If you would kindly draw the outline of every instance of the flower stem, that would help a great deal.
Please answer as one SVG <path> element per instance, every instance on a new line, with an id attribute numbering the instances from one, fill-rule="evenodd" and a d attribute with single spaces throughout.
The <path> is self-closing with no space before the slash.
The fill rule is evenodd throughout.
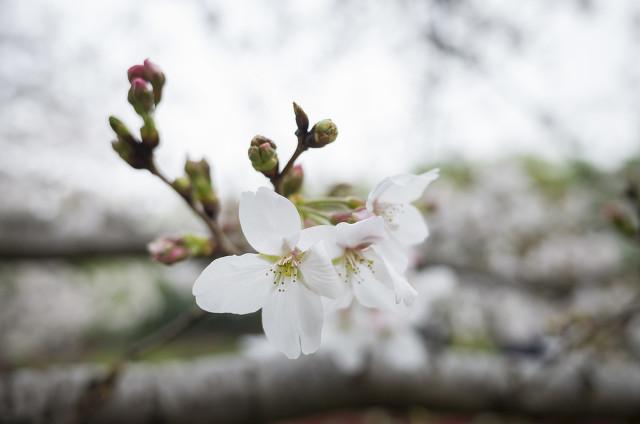
<path id="1" fill-rule="evenodd" d="M 282 185 L 283 183 L 284 177 L 293 167 L 298 157 L 308 148 L 305 144 L 304 140 L 304 136 L 298 135 L 298 143 L 296 149 L 282 171 L 275 176 L 270 179 L 276 193 L 282 194 L 283 189 Z"/>
<path id="2" fill-rule="evenodd" d="M 320 208 L 327 207 L 342 206 L 348 209 L 353 209 L 352 204 L 352 200 L 348 199 L 336 198 L 317 198 L 312 200 L 303 200 L 298 203 L 304 206 L 308 206 L 314 208 Z"/>

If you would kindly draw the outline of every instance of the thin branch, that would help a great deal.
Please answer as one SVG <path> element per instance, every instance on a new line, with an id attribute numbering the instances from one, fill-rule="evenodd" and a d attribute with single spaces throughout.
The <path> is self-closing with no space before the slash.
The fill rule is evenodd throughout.
<path id="1" fill-rule="evenodd" d="M 284 178 L 288 172 L 292 169 L 297 159 L 304 151 L 308 149 L 304 141 L 305 135 L 300 136 L 299 134 L 298 139 L 298 143 L 296 149 L 287 163 L 283 169 L 279 174 L 274 177 L 270 179 L 274 187 L 274 189 L 277 193 L 282 194 L 282 186 Z"/>
<path id="2" fill-rule="evenodd" d="M 200 218 L 210 231 L 211 235 L 217 243 L 217 248 L 222 255 L 237 254 L 242 253 L 238 247 L 230 240 L 222 230 L 216 220 L 212 219 L 205 213 L 203 209 L 196 204 L 184 198 L 167 177 L 159 171 L 155 165 L 148 170 L 166 184 L 181 197 L 193 212 Z"/>

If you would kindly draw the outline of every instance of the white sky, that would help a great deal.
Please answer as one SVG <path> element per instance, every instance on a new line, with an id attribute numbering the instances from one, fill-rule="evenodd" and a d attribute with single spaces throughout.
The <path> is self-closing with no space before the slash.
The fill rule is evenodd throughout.
<path id="1" fill-rule="evenodd" d="M 309 182 L 316 186 L 342 180 L 372 183 L 390 173 L 404 172 L 424 162 L 438 162 L 453 157 L 489 159 L 513 153 L 533 152 L 560 159 L 580 155 L 605 166 L 614 165 L 639 148 L 640 62 L 637 45 L 640 38 L 640 4 L 631 0 L 594 1 L 589 14 L 572 1 L 470 1 L 453 15 L 427 1 L 372 2 L 331 0 L 255 2 L 223 1 L 139 1 L 5 0 L 0 20 L 0 147 L 0 167 L 10 180 L 32 178 L 56 185 L 98 192 L 105 196 L 163 189 L 120 163 L 108 144 L 112 137 L 106 118 L 112 112 L 134 126 L 140 125 L 126 102 L 126 68 L 148 56 L 161 65 L 169 79 L 157 117 L 163 138 L 158 160 L 171 176 L 178 174 L 187 153 L 196 158 L 204 153 L 211 161 L 224 194 L 232 194 L 264 184 L 264 178 L 252 172 L 245 154 L 251 137 L 259 133 L 270 137 L 280 146 L 283 159 L 294 148 L 292 99 L 303 106 L 313 121 L 329 117 L 338 124 L 340 135 L 336 144 L 303 156 Z M 439 26 L 449 41 L 471 52 L 477 59 L 475 66 L 439 51 L 425 40 L 429 25 Z M 485 18 L 492 26 L 485 32 L 473 31 Z M 552 115 L 554 126 L 544 125 L 543 114 Z M 513 29 L 519 44 L 507 36 Z"/>

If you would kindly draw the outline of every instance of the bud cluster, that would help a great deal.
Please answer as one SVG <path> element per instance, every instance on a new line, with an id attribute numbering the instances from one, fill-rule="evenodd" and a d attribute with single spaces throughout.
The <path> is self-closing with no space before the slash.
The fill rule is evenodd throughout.
<path id="1" fill-rule="evenodd" d="M 165 83 L 165 76 L 159 67 L 148 59 L 141 64 L 135 65 L 129 68 L 127 72 L 128 79 L 131 84 L 128 99 L 138 114 L 142 115 L 151 113 L 156 105 L 161 101 L 163 88 Z"/>
<path id="2" fill-rule="evenodd" d="M 109 117 L 109 124 L 118 138 L 111 143 L 113 148 L 123 160 L 136 169 L 153 169 L 153 151 L 159 144 L 160 138 L 153 116 L 156 105 L 160 102 L 165 81 L 165 76 L 158 66 L 147 58 L 142 65 L 133 65 L 127 72 L 128 79 L 131 85 L 128 94 L 128 100 L 136 112 L 143 120 L 143 125 L 140 129 L 140 139 L 134 137 L 124 123 L 114 116 Z"/>
<path id="3" fill-rule="evenodd" d="M 318 122 L 309 130 L 310 121 L 306 113 L 295 101 L 293 107 L 297 129 L 295 133 L 298 139 L 298 145 L 293 155 L 289 160 L 283 170 L 279 172 L 279 161 L 275 143 L 264 136 L 257 135 L 251 140 L 248 155 L 254 169 L 269 178 L 273 184 L 276 191 L 288 197 L 298 192 L 301 188 L 303 181 L 303 171 L 301 167 L 294 165 L 296 160 L 301 153 L 310 148 L 319 148 L 331 143 L 336 140 L 338 133 L 337 126 L 329 119 L 325 119 Z"/>
<path id="4" fill-rule="evenodd" d="M 219 200 L 212 184 L 211 173 L 210 166 L 206 160 L 195 161 L 187 159 L 184 169 L 186 175 L 175 180 L 172 184 L 175 189 L 191 204 L 200 204 L 208 217 L 213 218 L 217 217 L 220 207 Z"/>

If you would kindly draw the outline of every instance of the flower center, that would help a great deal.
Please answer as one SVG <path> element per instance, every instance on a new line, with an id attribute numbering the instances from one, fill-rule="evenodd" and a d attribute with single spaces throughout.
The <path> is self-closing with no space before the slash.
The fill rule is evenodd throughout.
<path id="1" fill-rule="evenodd" d="M 344 272 L 338 271 L 339 277 L 343 279 L 345 283 L 353 282 L 360 283 L 364 281 L 364 277 L 362 275 L 362 271 L 361 267 L 366 266 L 372 274 L 375 272 L 373 268 L 374 261 L 370 259 L 365 258 L 362 253 L 362 249 L 355 248 L 345 249 L 345 252 L 342 259 L 344 267 Z"/>
<path id="2" fill-rule="evenodd" d="M 303 254 L 296 249 L 289 254 L 278 259 L 267 273 L 268 276 L 270 272 L 273 278 L 273 284 L 277 289 L 278 292 L 285 292 L 288 284 L 299 282 L 299 265 L 302 258 Z"/>
<path id="3" fill-rule="evenodd" d="M 374 213 L 377 215 L 382 217 L 385 221 L 392 229 L 396 229 L 398 226 L 398 217 L 403 213 L 404 209 L 404 205 L 399 204 L 376 202 L 374 205 Z"/>

